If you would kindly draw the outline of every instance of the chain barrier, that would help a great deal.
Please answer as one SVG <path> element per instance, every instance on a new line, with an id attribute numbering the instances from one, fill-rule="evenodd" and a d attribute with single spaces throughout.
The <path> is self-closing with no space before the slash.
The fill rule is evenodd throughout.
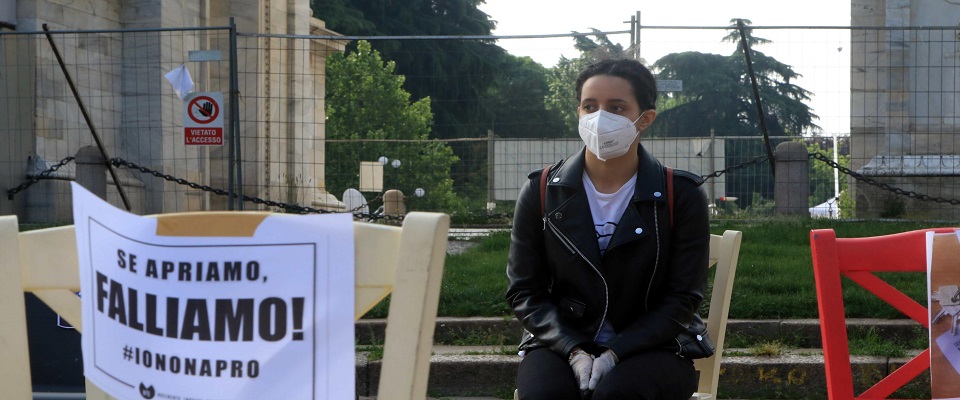
<path id="1" fill-rule="evenodd" d="M 938 203 L 947 203 L 955 206 L 960 204 L 960 200 L 940 197 L 933 197 L 925 194 L 904 190 L 862 175 L 835 162 L 822 153 L 809 153 L 809 158 L 821 161 L 844 174 L 852 177 L 862 182 L 896 194 L 923 201 L 932 201 Z M 119 158 L 112 158 L 111 163 L 115 166 L 122 166 L 198 190 L 206 191 L 223 196 L 232 196 L 228 191 L 192 182 L 153 170 Z M 244 195 L 241 199 L 256 204 L 271 207 L 275 207 L 289 213 L 315 213 L 322 214 L 336 212 L 321 209 L 285 203 Z M 74 160 L 74 156 L 68 156 L 17 187 L 7 191 L 8 199 L 12 200 L 15 195 L 43 179 L 47 179 L 49 175 Z M 356 218 L 374 221 L 383 219 L 397 221 L 402 221 L 403 216 L 388 216 L 377 212 L 371 213 L 359 213 L 358 211 L 372 203 L 382 199 L 381 194 L 366 203 L 348 211 Z M 707 175 L 702 175 L 703 183 L 710 179 L 720 177 L 721 175 L 762 163 L 768 160 L 767 156 L 763 155 L 746 162 L 717 171 Z M 493 220 L 512 217 L 504 213 L 477 213 L 477 216 Z"/>
<path id="2" fill-rule="evenodd" d="M 379 193 L 376 197 L 368 201 L 367 202 L 347 211 L 348 212 L 356 214 L 357 213 L 365 207 L 368 207 L 370 204 L 382 199 L 384 195 L 380 194 Z"/>
<path id="3" fill-rule="evenodd" d="M 699 184 L 701 185 L 710 179 L 719 177 L 724 174 L 749 167 L 749 166 L 762 163 L 768 160 L 768 157 L 764 155 L 760 155 L 749 161 L 717 171 L 707 175 L 702 175 L 703 181 Z"/>
<path id="4" fill-rule="evenodd" d="M 122 166 L 169 181 L 195 189 L 213 193 L 217 195 L 239 197 L 235 194 L 232 194 L 224 190 L 192 182 L 153 170 L 119 158 L 112 158 L 111 163 L 115 166 Z M 322 214 L 331 213 L 335 213 L 335 211 L 326 210 L 274 201 L 246 195 L 242 195 L 242 200 L 260 205 L 279 208 L 289 213 L 297 213 L 301 214 L 312 213 Z M 403 216 L 391 216 L 373 213 L 352 213 L 355 218 L 371 221 L 384 219 L 387 220 L 402 221 Z"/>
<path id="5" fill-rule="evenodd" d="M 960 200 L 954 199 L 946 199 L 942 197 L 933 197 L 928 195 L 901 189 L 862 175 L 835 162 L 822 153 L 809 153 L 809 157 L 826 163 L 833 168 L 862 182 L 899 195 L 903 195 L 911 198 L 923 201 L 932 201 L 938 203 L 948 203 L 951 205 L 960 205 Z"/>
<path id="6" fill-rule="evenodd" d="M 7 191 L 8 196 L 8 200 L 13 200 L 14 195 L 24 190 L 43 179 L 45 179 L 51 174 L 68 163 L 73 161 L 75 157 L 69 156 L 56 163 L 36 176 L 30 179 L 26 182 L 14 188 Z"/>

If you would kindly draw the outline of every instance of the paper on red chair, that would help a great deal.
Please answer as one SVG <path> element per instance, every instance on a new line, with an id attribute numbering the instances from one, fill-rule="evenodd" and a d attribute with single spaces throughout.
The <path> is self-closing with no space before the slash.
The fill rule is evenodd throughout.
<path id="1" fill-rule="evenodd" d="M 960 320 L 960 241 L 958 241 L 958 233 L 935 234 L 934 232 L 927 232 L 928 309 L 930 310 L 930 342 L 931 366 L 930 370 L 932 387 L 931 394 L 934 399 L 960 399 L 960 328 L 958 324 Z"/>
<path id="2" fill-rule="evenodd" d="M 353 224 L 351 214 L 301 215 L 256 215 L 236 213 L 237 218 L 204 225 L 201 216 L 185 218 L 190 229 L 165 228 L 165 221 L 124 213 L 73 183 L 73 203 L 80 269 L 82 300 L 82 345 L 85 376 L 111 396 L 122 399 L 350 399 L 355 397 Z"/>

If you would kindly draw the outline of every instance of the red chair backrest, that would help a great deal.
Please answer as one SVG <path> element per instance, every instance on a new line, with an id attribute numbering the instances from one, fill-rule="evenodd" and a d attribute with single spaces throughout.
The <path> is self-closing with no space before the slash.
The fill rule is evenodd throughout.
<path id="1" fill-rule="evenodd" d="M 938 228 L 912 231 L 882 236 L 838 239 L 832 229 L 812 230 L 810 234 L 813 264 L 817 295 L 828 395 L 830 399 L 867 399 L 886 398 L 930 367 L 930 352 L 929 348 L 856 397 L 854 391 L 840 275 L 847 277 L 925 327 L 929 329 L 929 314 L 926 306 L 918 303 L 876 276 L 873 272 L 926 272 L 926 232 L 933 231 L 944 233 L 953 232 L 956 228 Z"/>

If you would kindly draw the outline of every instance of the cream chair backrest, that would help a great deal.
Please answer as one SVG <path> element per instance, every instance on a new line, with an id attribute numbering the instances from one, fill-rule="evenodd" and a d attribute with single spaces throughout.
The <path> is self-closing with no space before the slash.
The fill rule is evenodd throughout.
<path id="1" fill-rule="evenodd" d="M 379 399 L 425 399 L 433 336 L 450 219 L 445 214 L 412 212 L 406 215 L 402 227 L 354 222 L 356 273 L 355 318 L 359 318 L 392 291 L 379 388 Z M 32 292 L 82 333 L 80 298 L 74 294 L 80 289 L 75 235 L 73 225 L 19 233 L 16 216 L 1 216 L 0 221 L 0 361 L 0 384 L 4 399 L 26 400 L 32 398 L 24 292 Z M 263 219 L 263 213 L 195 213 L 164 215 L 157 217 L 169 224 L 188 224 L 198 216 L 208 221 L 212 218 L 240 218 Z M 87 381 L 87 400 L 105 400 L 111 398 Z"/>
<path id="2" fill-rule="evenodd" d="M 703 400 L 715 398 L 718 386 L 721 360 L 725 337 L 731 294 L 738 260 L 742 234 L 740 231 L 727 230 L 721 235 L 711 235 L 710 250 L 710 264 L 715 266 L 713 286 L 711 293 L 709 311 L 707 323 L 708 331 L 716 346 L 716 352 L 712 357 L 695 360 L 694 364 L 700 375 L 698 390 L 691 399 L 698 399 Z"/>

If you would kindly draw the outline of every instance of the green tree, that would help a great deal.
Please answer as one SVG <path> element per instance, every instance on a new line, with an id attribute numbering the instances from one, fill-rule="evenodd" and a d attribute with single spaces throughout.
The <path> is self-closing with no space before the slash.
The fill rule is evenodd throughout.
<path id="1" fill-rule="evenodd" d="M 672 106 L 659 110 L 657 122 L 651 128 L 650 135 L 670 137 L 705 136 L 712 130 L 719 136 L 761 135 L 751 81 L 747 68 L 736 20 L 732 20 L 731 32 L 722 40 L 736 44 L 733 53 L 728 56 L 695 52 L 672 53 L 661 58 L 653 66 L 658 79 L 683 80 L 683 92 L 663 93 L 661 104 Z M 771 41 L 752 35 L 752 28 L 747 27 L 744 33 L 750 46 L 753 69 L 758 81 L 759 91 L 769 135 L 774 136 L 789 135 L 798 136 L 807 131 L 815 132 L 821 130 L 813 121 L 818 118 L 806 103 L 812 93 L 790 82 L 800 76 L 792 67 L 762 53 L 755 48 Z M 743 20 L 746 25 L 750 25 L 750 20 Z"/>
<path id="2" fill-rule="evenodd" d="M 562 56 L 556 66 L 550 69 L 547 76 L 547 81 L 549 92 L 548 97 L 544 100 L 546 108 L 552 112 L 562 116 L 565 132 L 576 132 L 578 123 L 577 110 L 578 105 L 575 96 L 575 81 L 581 70 L 589 64 L 589 58 L 583 57 L 568 59 Z"/>
<path id="3" fill-rule="evenodd" d="M 627 56 L 623 49 L 622 45 L 612 42 L 607 35 L 601 33 L 601 31 L 595 28 L 590 28 L 593 34 L 596 39 L 591 39 L 587 36 L 574 36 L 575 43 L 574 47 L 591 62 L 599 60 L 615 58 L 624 58 Z M 580 32 L 573 31 L 576 35 Z"/>
<path id="4" fill-rule="evenodd" d="M 411 103 L 410 94 L 402 88 L 404 77 L 396 74 L 394 62 L 384 62 L 379 53 L 371 48 L 369 42 L 359 41 L 354 52 L 333 54 L 327 59 L 326 92 L 326 136 L 328 140 L 326 155 L 326 185 L 331 193 L 341 193 L 345 189 L 359 187 L 359 161 L 374 161 L 383 155 L 391 160 L 401 159 L 401 167 L 395 170 L 389 166 L 385 167 L 384 187 L 399 189 L 409 196 L 418 188 L 423 188 L 427 195 L 416 200 L 416 209 L 458 210 L 459 202 L 453 190 L 450 168 L 458 159 L 444 142 L 428 141 L 432 119 L 430 98 L 424 98 Z M 364 141 L 379 139 L 405 140 L 405 142 Z"/>
<path id="5" fill-rule="evenodd" d="M 694 52 L 671 53 L 661 58 L 652 66 L 659 80 L 683 80 L 683 92 L 662 93 L 658 102 L 658 119 L 648 132 L 649 136 L 672 137 L 691 137 L 708 136 L 712 132 L 717 136 L 755 136 L 757 140 L 728 142 L 726 160 L 728 166 L 736 165 L 766 153 L 750 77 L 744 55 L 736 19 L 733 19 L 729 34 L 721 40 L 735 44 L 733 52 L 727 56 Z M 819 132 L 821 128 L 813 122 L 817 117 L 806 103 L 812 93 L 791 82 L 800 76 L 793 68 L 757 50 L 759 46 L 771 41 L 754 36 L 749 20 L 743 20 L 746 26 L 745 37 L 750 46 L 752 66 L 757 80 L 768 136 L 799 136 L 806 132 Z M 738 203 L 742 205 L 755 203 L 754 195 L 769 199 L 773 197 L 773 178 L 768 164 L 764 163 L 731 172 L 727 177 L 727 193 L 740 199 Z M 779 141 L 771 139 L 770 148 L 775 148 Z"/>
<path id="6" fill-rule="evenodd" d="M 314 15 L 319 18 L 324 20 L 326 27 L 334 30 L 338 32 L 353 35 L 371 35 L 375 33 L 375 25 L 370 21 L 365 18 L 363 12 L 359 9 L 355 8 L 350 0 L 311 0 L 310 5 Z"/>
<path id="7" fill-rule="evenodd" d="M 547 109 L 562 119 L 564 126 L 563 136 L 576 133 L 578 122 L 577 110 L 578 104 L 576 100 L 575 82 L 581 71 L 594 62 L 601 60 L 615 58 L 625 58 L 627 55 L 621 45 L 613 43 L 606 35 L 600 34 L 598 29 L 591 28 L 596 39 L 591 39 L 586 36 L 574 36 L 574 47 L 582 53 L 578 57 L 570 59 L 562 56 L 555 67 L 551 68 L 547 74 L 546 82 L 549 90 L 547 97 L 544 102 Z"/>
<path id="8" fill-rule="evenodd" d="M 546 88 L 546 70 L 531 60 L 510 55 L 490 39 L 395 40 L 379 39 L 371 42 L 373 48 L 379 51 L 382 57 L 395 63 L 397 73 L 406 77 L 403 86 L 414 98 L 430 98 L 433 114 L 430 136 L 437 139 L 483 137 L 491 128 L 500 137 L 555 137 L 562 133 L 560 115 L 544 109 L 543 99 Z M 488 15 L 477 9 L 480 0 L 414 0 L 398 2 L 359 0 L 310 0 L 315 16 L 325 21 L 328 28 L 346 35 L 392 36 L 397 35 L 454 36 L 463 35 L 490 35 L 495 24 Z M 486 144 L 458 143 L 452 150 L 462 160 L 453 166 L 451 176 L 456 177 L 453 185 L 463 204 L 485 203 L 487 186 Z"/>
<path id="9" fill-rule="evenodd" d="M 549 91 L 546 77 L 549 70 L 528 57 L 518 57 L 507 54 L 500 60 L 498 69 L 503 72 L 495 76 L 485 95 L 481 99 L 484 108 L 489 110 L 490 126 L 498 137 L 513 138 L 545 138 L 567 136 L 563 123 L 563 114 L 548 109 L 545 104 Z"/>
<path id="10" fill-rule="evenodd" d="M 484 108 L 480 98 L 485 95 L 499 73 L 498 63 L 507 53 L 491 40 L 376 40 L 371 44 L 384 58 L 395 62 L 397 73 L 407 77 L 404 87 L 415 98 L 431 97 L 434 114 L 432 134 L 438 138 L 478 137 L 484 135 L 489 126 L 490 110 Z M 482 0 L 419 0 L 397 1 L 343 0 L 311 0 L 311 6 L 315 16 L 324 20 L 330 29 L 348 35 L 399 36 L 411 35 L 448 36 L 471 35 L 490 35 L 495 25 L 488 15 L 479 10 L 478 6 Z"/>
<path id="11" fill-rule="evenodd" d="M 548 70 L 528 58 L 512 56 L 489 39 L 449 40 L 375 40 L 372 45 L 385 59 L 395 61 L 398 74 L 406 76 L 404 87 L 414 98 L 431 97 L 434 114 L 432 136 L 438 138 L 480 137 L 492 128 L 498 136 L 536 138 L 565 136 L 569 131 L 560 126 L 562 117 L 576 119 L 571 108 L 548 107 L 545 112 L 544 97 L 548 87 Z M 414 0 L 399 2 L 389 2 L 362 0 L 310 0 L 314 15 L 325 21 L 327 27 L 342 34 L 382 36 L 409 35 L 454 36 L 462 35 L 479 36 L 491 34 L 496 22 L 477 7 L 483 0 Z M 594 54 L 610 51 L 622 52 L 622 48 L 600 34 L 595 42 L 585 38 L 578 38 L 576 46 L 585 53 Z M 478 171 L 459 171 L 470 175 Z M 463 150 L 457 146 L 458 155 Z"/>

